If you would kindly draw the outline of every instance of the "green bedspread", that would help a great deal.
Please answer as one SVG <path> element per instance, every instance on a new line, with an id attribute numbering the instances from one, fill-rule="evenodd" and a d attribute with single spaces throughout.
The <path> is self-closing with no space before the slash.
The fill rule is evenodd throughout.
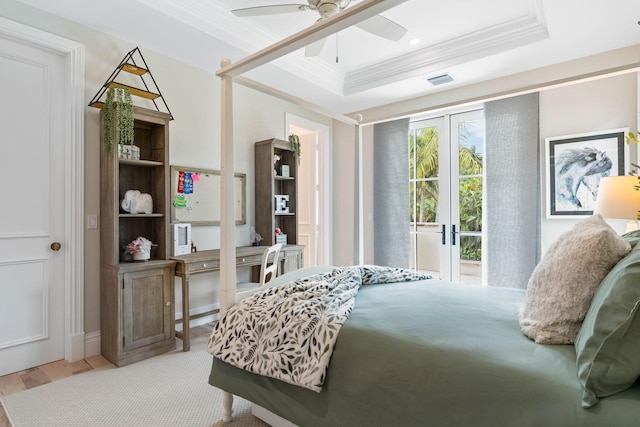
<path id="1" fill-rule="evenodd" d="M 485 288 L 457 285 L 437 280 L 368 286 L 360 288 L 353 311 L 340 332 L 331 361 L 323 390 L 319 393 L 243 371 L 214 359 L 209 380 L 210 384 L 247 399 L 301 426 L 640 426 L 640 384 L 626 391 L 604 399 L 592 409 L 581 408 L 582 390 L 577 378 L 574 347 L 570 345 L 547 346 L 533 343 L 520 332 L 517 314 L 524 291 L 501 288 Z M 280 283 L 319 272 L 323 268 L 300 270 L 278 278 Z"/>

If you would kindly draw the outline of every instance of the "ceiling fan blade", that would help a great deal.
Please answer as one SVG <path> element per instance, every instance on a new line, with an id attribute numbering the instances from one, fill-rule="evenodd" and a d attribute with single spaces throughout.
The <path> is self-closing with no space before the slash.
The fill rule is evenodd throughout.
<path id="1" fill-rule="evenodd" d="M 306 46 L 305 51 L 305 56 L 308 57 L 312 57 L 317 56 L 321 53 L 323 49 L 327 39 L 325 38 L 324 38 L 317 41 Z"/>
<path id="2" fill-rule="evenodd" d="M 384 38 L 395 41 L 399 41 L 407 32 L 407 29 L 393 21 L 380 15 L 376 15 L 368 19 L 357 24 L 356 26 L 366 31 Z"/>
<path id="3" fill-rule="evenodd" d="M 231 11 L 235 16 L 240 17 L 257 16 L 277 14 L 298 12 L 299 11 L 303 11 L 309 9 L 309 5 L 299 4 L 284 4 L 282 5 L 274 5 L 254 7 L 233 10 Z"/>

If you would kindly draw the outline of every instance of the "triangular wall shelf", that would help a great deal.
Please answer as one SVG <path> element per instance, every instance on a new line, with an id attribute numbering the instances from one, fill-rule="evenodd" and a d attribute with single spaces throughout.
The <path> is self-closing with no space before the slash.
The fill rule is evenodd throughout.
<path id="1" fill-rule="evenodd" d="M 173 116 L 156 83 L 138 47 L 136 48 L 128 52 L 98 92 L 90 102 L 88 106 L 99 108 L 104 108 L 104 101 L 101 99 L 109 87 L 119 87 L 128 89 L 133 96 L 147 99 L 152 101 L 157 111 L 162 111 L 159 107 L 157 101 L 161 100 L 167 112 L 173 121 Z M 140 77 L 144 89 L 135 87 L 115 81 L 121 71 L 123 71 Z M 149 78 L 146 81 L 145 76 Z M 135 61 L 137 56 L 138 62 Z"/>

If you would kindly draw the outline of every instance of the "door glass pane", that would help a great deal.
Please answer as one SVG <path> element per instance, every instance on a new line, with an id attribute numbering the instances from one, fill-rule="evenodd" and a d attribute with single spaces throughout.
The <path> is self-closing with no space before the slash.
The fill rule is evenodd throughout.
<path id="1" fill-rule="evenodd" d="M 482 174 L 483 166 L 484 125 L 484 120 L 467 120 L 458 122 L 459 167 L 460 175 L 461 176 Z"/>
<path id="2" fill-rule="evenodd" d="M 460 282 L 464 284 L 478 285 L 482 285 L 482 256 L 481 252 L 482 244 L 482 239 L 480 235 L 461 235 L 459 244 L 460 250 Z"/>
<path id="3" fill-rule="evenodd" d="M 460 178 L 459 185 L 459 199 L 460 231 L 482 231 L 482 208 L 483 204 L 482 191 L 482 186 L 483 182 L 482 177 L 473 177 L 469 178 Z"/>
<path id="4" fill-rule="evenodd" d="M 411 227 L 411 267 L 439 276 L 440 250 L 441 240 L 440 225 L 436 220 L 438 209 L 439 176 L 438 167 L 438 126 L 427 126 L 414 129 L 409 134 L 409 158 L 411 209 L 410 215 Z"/>
<path id="5" fill-rule="evenodd" d="M 424 178 L 438 177 L 438 132 L 437 127 L 424 127 L 416 130 L 416 142 L 415 169 L 415 178 L 419 179 Z"/>
<path id="6" fill-rule="evenodd" d="M 459 188 L 459 224 L 460 232 L 458 245 L 460 282 L 470 284 L 481 284 L 482 278 L 482 224 L 483 202 L 483 173 L 484 119 L 475 119 L 458 121 L 458 156 L 459 172 L 458 176 Z"/>
<path id="7" fill-rule="evenodd" d="M 418 228 L 419 232 L 415 236 L 416 242 L 415 249 L 417 252 L 416 257 L 417 262 L 416 269 L 423 272 L 430 274 L 437 278 L 440 277 L 440 256 L 441 236 L 439 226 L 435 224 L 423 224 Z"/>

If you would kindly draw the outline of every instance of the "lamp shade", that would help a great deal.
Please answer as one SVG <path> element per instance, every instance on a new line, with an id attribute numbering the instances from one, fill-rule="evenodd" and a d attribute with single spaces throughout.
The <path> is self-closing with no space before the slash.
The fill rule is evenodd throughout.
<path id="1" fill-rule="evenodd" d="M 602 178 L 599 185 L 597 198 L 595 206 L 594 213 L 599 213 L 603 218 L 617 219 L 636 220 L 640 209 L 640 192 L 634 188 L 640 184 L 637 176 L 612 176 Z"/>

